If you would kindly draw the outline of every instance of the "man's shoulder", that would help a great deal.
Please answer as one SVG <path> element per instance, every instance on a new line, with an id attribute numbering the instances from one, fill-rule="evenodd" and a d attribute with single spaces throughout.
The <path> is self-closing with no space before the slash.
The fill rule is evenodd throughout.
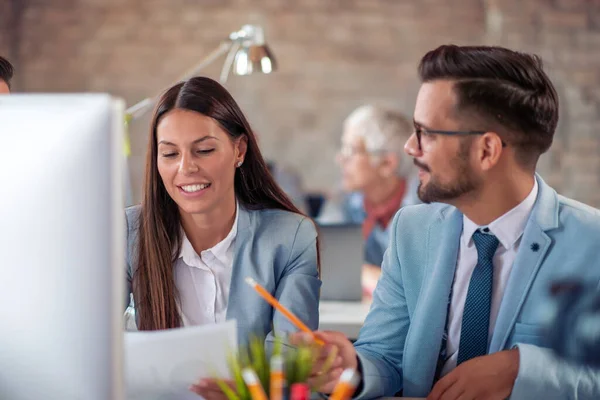
<path id="1" fill-rule="evenodd" d="M 600 235 L 600 210 L 580 202 L 561 195 L 557 195 L 559 211 L 558 215 L 561 226 L 565 229 L 582 229 L 595 234 Z M 578 232 L 580 237 L 582 232 Z"/>
<path id="2" fill-rule="evenodd" d="M 390 240 L 394 240 L 394 247 L 405 249 L 401 252 L 405 255 L 411 254 L 417 255 L 426 250 L 428 240 L 439 240 L 440 234 L 448 228 L 454 227 L 457 222 L 456 216 L 461 214 L 454 206 L 438 203 L 432 203 L 430 204 L 421 204 L 402 207 L 397 213 L 390 228 L 389 226 Z"/>
<path id="3" fill-rule="evenodd" d="M 576 215 L 581 217 L 592 218 L 596 218 L 600 219 L 600 210 L 588 205 L 562 195 L 558 195 L 558 201 L 562 212 L 572 213 Z"/>
<path id="4" fill-rule="evenodd" d="M 409 227 L 422 228 L 432 222 L 445 218 L 448 214 L 457 210 L 455 207 L 447 204 L 437 203 L 432 203 L 428 204 L 416 204 L 402 207 L 397 213 L 395 219 L 396 227 L 399 228 L 400 223 L 402 226 L 403 231 Z"/>

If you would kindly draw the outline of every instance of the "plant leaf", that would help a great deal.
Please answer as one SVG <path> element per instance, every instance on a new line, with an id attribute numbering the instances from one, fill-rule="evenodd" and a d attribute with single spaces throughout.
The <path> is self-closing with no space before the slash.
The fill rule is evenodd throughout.
<path id="1" fill-rule="evenodd" d="M 240 398 L 235 392 L 228 384 L 223 381 L 219 379 L 220 380 L 216 380 L 216 382 L 219 387 L 223 392 L 228 399 L 229 400 L 241 400 Z"/>

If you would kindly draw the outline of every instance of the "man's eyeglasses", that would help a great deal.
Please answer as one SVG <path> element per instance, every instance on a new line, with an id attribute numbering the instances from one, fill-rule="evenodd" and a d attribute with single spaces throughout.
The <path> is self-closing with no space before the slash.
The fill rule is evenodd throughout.
<path id="1" fill-rule="evenodd" d="M 482 135 L 486 133 L 486 131 L 457 131 L 437 130 L 433 130 L 427 129 L 420 127 L 415 127 L 414 132 L 416 136 L 419 150 L 422 150 L 422 135 L 434 134 L 447 135 L 451 136 L 458 135 Z M 502 140 L 502 146 L 506 148 L 506 143 Z"/>

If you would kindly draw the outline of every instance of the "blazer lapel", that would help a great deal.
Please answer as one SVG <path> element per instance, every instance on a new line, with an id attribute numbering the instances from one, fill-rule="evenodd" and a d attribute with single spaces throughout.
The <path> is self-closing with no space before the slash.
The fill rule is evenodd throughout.
<path id="1" fill-rule="evenodd" d="M 490 346 L 490 353 L 503 350 L 513 329 L 522 306 L 526 299 L 530 288 L 552 242 L 546 231 L 558 227 L 558 200 L 556 192 L 546 184 L 540 177 L 536 175 L 539 187 L 538 197 L 522 237 L 518 253 L 513 266 L 502 300 Z"/>
<path id="2" fill-rule="evenodd" d="M 455 271 L 462 228 L 462 213 L 454 208 L 444 210 L 447 213 L 430 226 L 427 247 L 428 269 L 420 295 L 419 302 L 415 310 L 415 320 L 421 327 L 411 327 L 412 331 L 421 335 L 415 340 L 420 345 L 411 368 L 418 369 L 423 379 L 418 381 L 432 383 L 434 378 L 447 316 L 449 298 Z M 430 387 L 424 388 L 427 392 Z"/>
<path id="3" fill-rule="evenodd" d="M 241 298 L 248 298 L 245 293 L 252 290 L 249 286 L 245 284 L 245 277 L 249 275 L 245 271 L 246 263 L 242 263 L 243 256 L 246 252 L 251 234 L 251 221 L 249 211 L 240 205 L 239 210 L 238 227 L 234 247 L 234 255 L 233 259 L 232 272 L 226 317 L 226 319 L 238 319 L 243 316 L 236 315 L 236 310 L 245 310 L 237 301 Z"/>

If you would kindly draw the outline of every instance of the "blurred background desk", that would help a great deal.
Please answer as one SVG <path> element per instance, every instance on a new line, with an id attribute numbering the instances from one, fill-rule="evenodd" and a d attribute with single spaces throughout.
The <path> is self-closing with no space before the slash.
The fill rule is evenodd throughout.
<path id="1" fill-rule="evenodd" d="M 356 339 L 370 308 L 370 303 L 366 302 L 347 302 L 321 301 L 319 309 L 320 313 L 320 319 L 319 330 L 333 330 L 343 332 L 349 339 Z"/>

